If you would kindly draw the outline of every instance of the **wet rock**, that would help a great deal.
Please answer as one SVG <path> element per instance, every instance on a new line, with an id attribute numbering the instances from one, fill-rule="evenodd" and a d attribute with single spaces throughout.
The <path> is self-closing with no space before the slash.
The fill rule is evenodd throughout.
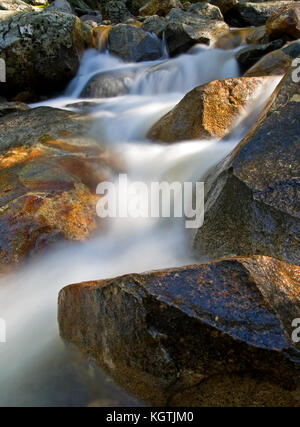
<path id="1" fill-rule="evenodd" d="M 296 406 L 300 403 L 299 376 L 299 352 L 291 338 L 291 321 L 300 314 L 299 268 L 267 257 L 256 256 L 249 258 L 231 258 L 205 264 L 140 274 L 132 274 L 116 278 L 68 286 L 60 292 L 58 316 L 61 336 L 67 341 L 77 345 L 85 355 L 94 360 L 112 376 L 114 380 L 128 391 L 152 405 L 179 405 L 194 406 L 255 405 Z"/>
<path id="2" fill-rule="evenodd" d="M 230 25 L 240 27 L 252 25 L 255 26 L 260 26 L 266 23 L 266 22 L 273 14 L 277 10 L 284 5 L 286 5 L 287 1 L 255 2 L 249 2 L 240 2 L 226 14 L 225 19 Z M 294 3 L 292 1 L 287 3 Z"/>
<path id="3" fill-rule="evenodd" d="M 162 18 L 157 15 L 147 17 L 143 23 L 142 28 L 143 30 L 148 32 L 153 33 L 159 37 L 162 37 L 163 34 L 166 30 L 166 21 Z"/>
<path id="4" fill-rule="evenodd" d="M 105 19 L 109 19 L 110 20 L 112 24 L 116 24 L 125 22 L 128 19 L 133 17 L 133 16 L 129 11 L 123 1 L 109 1 L 105 6 Z"/>
<path id="5" fill-rule="evenodd" d="M 170 11 L 174 8 L 181 9 L 183 9 L 182 3 L 178 0 L 150 0 L 146 5 L 141 8 L 139 12 L 141 16 L 150 16 L 154 15 L 163 16 L 167 16 Z"/>
<path id="6" fill-rule="evenodd" d="M 111 179 L 115 164 L 109 153 L 93 140 L 85 138 L 89 124 L 84 117 L 67 111 L 42 107 L 8 115 L 0 119 L 0 263 L 1 267 L 21 262 L 58 241 L 67 240 L 81 241 L 92 235 L 99 226 L 99 220 L 96 215 L 96 204 L 98 200 L 95 188 L 104 179 Z"/>
<path id="7" fill-rule="evenodd" d="M 252 45 L 246 47 L 241 50 L 236 54 L 236 58 L 238 62 L 241 66 L 243 71 L 247 70 L 262 58 L 266 54 L 282 47 L 285 43 L 283 40 L 279 39 L 266 44 L 262 44 Z"/>
<path id="8" fill-rule="evenodd" d="M 187 11 L 191 13 L 194 13 L 205 19 L 222 20 L 224 19 L 222 14 L 219 8 L 206 2 L 199 2 L 193 4 L 189 7 Z"/>
<path id="9" fill-rule="evenodd" d="M 29 108 L 27 104 L 19 102 L 12 102 L 2 101 L 0 98 L 0 118 L 4 116 L 5 115 L 13 113 L 19 111 L 27 110 Z"/>
<path id="10" fill-rule="evenodd" d="M 92 45 L 91 32 L 76 16 L 59 12 L 42 11 L 44 12 L 22 12 L 8 17 L 0 15 L 0 33 L 4 35 L 0 40 L 0 57 L 6 61 L 7 82 L 0 85 L 1 92 L 11 98 L 21 92 L 27 91 L 31 93 L 36 92 L 41 95 L 49 95 L 56 91 L 62 90 L 69 81 L 76 73 L 79 66 L 81 55 L 87 47 Z"/>
<path id="11" fill-rule="evenodd" d="M 138 16 L 139 14 L 139 9 L 145 5 L 150 0 L 125 0 L 125 3 L 130 12 L 135 16 Z"/>
<path id="12" fill-rule="evenodd" d="M 81 97 L 86 98 L 105 98 L 119 96 L 127 94 L 136 76 L 137 72 L 137 68 L 128 68 L 124 70 L 116 70 L 105 72 L 100 73 L 95 76 L 89 81 L 81 94 Z"/>
<path id="13" fill-rule="evenodd" d="M 294 39 L 300 38 L 300 4 L 298 1 L 297 4 L 289 4 L 282 7 L 273 14 L 268 20 L 266 24 L 266 32 L 272 39 L 280 37 L 287 35 Z"/>
<path id="14" fill-rule="evenodd" d="M 135 61 L 133 62 L 149 61 L 159 59 L 162 55 L 161 45 L 160 45 L 159 41 L 141 29 L 130 25 L 120 24 L 113 27 L 109 33 L 108 38 L 108 44 L 110 53 L 119 57 L 125 61 Z"/>
<path id="15" fill-rule="evenodd" d="M 295 41 L 288 44 L 284 47 L 278 50 L 276 50 L 264 56 L 253 66 L 243 75 L 245 76 L 263 76 L 280 75 L 284 75 L 289 69 L 292 64 L 293 60 L 300 56 L 300 41 Z"/>
<path id="16" fill-rule="evenodd" d="M 20 0 L 0 0 L 0 10 L 13 11 L 25 11 L 25 10 L 29 11 L 33 11 L 34 9 L 32 6 L 27 3 Z"/>
<path id="17" fill-rule="evenodd" d="M 219 48 L 227 50 L 229 49 L 233 49 L 243 44 L 245 44 L 247 36 L 251 33 L 253 32 L 253 28 L 243 28 L 239 29 L 231 29 L 230 32 L 219 38 L 214 44 L 214 48 Z"/>
<path id="18" fill-rule="evenodd" d="M 247 35 L 246 40 L 248 44 L 257 43 L 264 44 L 270 42 L 270 40 L 268 35 L 266 32 L 265 25 L 259 27 L 257 27 Z"/>
<path id="19" fill-rule="evenodd" d="M 173 56 L 185 52 L 196 43 L 200 43 L 209 45 L 222 36 L 229 32 L 229 27 L 224 21 L 203 19 L 196 14 L 183 11 L 179 9 L 173 9 L 168 15 L 166 20 L 167 24 L 166 37 L 169 53 Z"/>
<path id="20" fill-rule="evenodd" d="M 195 237 L 195 249 L 200 256 L 215 258 L 232 255 L 248 256 L 254 254 L 264 254 L 296 265 L 300 264 L 300 251 L 299 238 L 300 234 L 299 205 L 300 184 L 299 175 L 299 154 L 300 124 L 299 115 L 300 85 L 293 78 L 293 68 L 279 85 L 253 128 L 237 147 L 207 178 L 207 193 L 205 208 L 206 213 L 203 227 L 198 230 Z"/>
<path id="21" fill-rule="evenodd" d="M 149 138 L 156 141 L 173 142 L 184 140 L 220 138 L 224 137 L 231 129 L 249 101 L 252 100 L 255 93 L 265 82 L 264 78 L 235 78 L 214 81 L 196 88 L 187 94 L 183 99 L 173 110 L 168 113 L 151 128 L 148 134 Z"/>

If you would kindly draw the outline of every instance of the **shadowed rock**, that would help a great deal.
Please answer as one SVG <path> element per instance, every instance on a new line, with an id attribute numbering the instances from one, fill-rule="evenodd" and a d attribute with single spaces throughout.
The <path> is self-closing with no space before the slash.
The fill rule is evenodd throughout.
<path id="1" fill-rule="evenodd" d="M 68 286 L 60 292 L 58 316 L 61 336 L 81 349 L 83 353 L 97 362 L 125 389 L 153 405 L 181 405 L 183 401 L 186 406 L 259 405 L 296 405 L 300 403 L 299 386 L 299 353 L 291 340 L 291 321 L 300 314 L 299 267 L 288 265 L 270 258 L 260 256 L 248 258 L 232 258 L 205 264 L 141 274 L 133 274 L 111 279 Z"/>

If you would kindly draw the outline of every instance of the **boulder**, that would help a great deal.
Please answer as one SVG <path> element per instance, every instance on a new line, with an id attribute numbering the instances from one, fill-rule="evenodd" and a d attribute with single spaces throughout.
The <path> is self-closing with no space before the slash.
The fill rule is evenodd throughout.
<path id="1" fill-rule="evenodd" d="M 220 9 L 222 13 L 226 13 L 234 7 L 234 6 L 238 4 L 238 0 L 211 0 L 208 2 L 216 6 Z"/>
<path id="2" fill-rule="evenodd" d="M 114 170 L 114 161 L 110 160 L 108 152 L 95 141 L 85 138 L 89 124 L 84 117 L 67 111 L 45 107 L 41 107 L 11 114 L 0 118 L 0 261 L 1 267 L 21 262 L 47 248 L 53 243 L 64 240 L 82 241 L 95 233 L 100 224 L 96 214 L 96 204 L 98 200 L 95 187 L 104 179 L 110 179 Z"/>
<path id="3" fill-rule="evenodd" d="M 280 37 L 287 35 L 294 39 L 300 38 L 300 2 L 293 4 L 289 4 L 282 7 L 275 12 L 268 20 L 266 24 L 266 31 L 269 36 L 272 39 Z"/>
<path id="4" fill-rule="evenodd" d="M 45 11 L 41 12 L 22 12 L 8 16 L 0 14 L 0 33 L 4 35 L 0 40 L 0 57 L 6 61 L 6 83 L 0 83 L 1 92 L 11 98 L 20 92 L 27 91 L 31 92 L 34 100 L 34 94 L 49 95 L 56 91 L 62 90 L 71 78 L 75 76 L 79 66 L 81 55 L 87 47 L 92 45 L 91 30 L 83 25 L 79 18 L 73 15 L 52 11 Z"/>
<path id="5" fill-rule="evenodd" d="M 114 1 L 109 1 L 105 6 L 105 12 L 104 16 L 106 20 L 107 19 L 110 20 L 112 24 L 116 24 L 125 22 L 128 19 L 133 17 L 133 16 L 129 11 L 123 1 L 118 1 L 112 0 Z"/>
<path id="6" fill-rule="evenodd" d="M 84 98 L 106 98 L 124 95 L 128 93 L 131 85 L 133 83 L 137 73 L 137 69 L 134 67 L 132 68 L 127 68 L 123 70 L 114 70 L 106 72 L 102 72 L 92 77 L 83 90 L 80 96 Z"/>
<path id="7" fill-rule="evenodd" d="M 75 14 L 75 13 L 72 7 L 68 1 L 66 0 L 54 0 L 47 8 L 48 11 L 58 11 L 69 14 Z"/>
<path id="8" fill-rule="evenodd" d="M 280 49 L 274 51 L 264 56 L 243 75 L 248 77 L 259 76 L 284 75 L 289 69 L 292 64 L 293 60 L 300 56 L 300 41 L 297 40 L 288 44 L 284 47 Z"/>
<path id="9" fill-rule="evenodd" d="M 162 38 L 163 34 L 166 30 L 166 23 L 165 19 L 162 18 L 157 15 L 155 15 L 146 18 L 143 23 L 142 28 L 144 31 L 152 33 L 161 38 Z"/>
<path id="10" fill-rule="evenodd" d="M 203 19 L 195 13 L 185 12 L 179 9 L 173 9 L 166 18 L 167 26 L 166 33 L 166 39 L 169 52 L 171 56 L 186 52 L 189 48 L 198 43 L 209 45 L 224 35 L 229 32 L 229 27 L 224 21 Z"/>
<path id="11" fill-rule="evenodd" d="M 145 5 L 150 0 L 125 0 L 125 3 L 128 9 L 134 16 L 138 16 L 139 14 L 139 9 Z"/>
<path id="12" fill-rule="evenodd" d="M 286 262 L 298 265 L 300 261 L 300 247 L 299 243 L 300 227 L 299 197 L 300 191 L 299 166 L 300 122 L 299 116 L 300 86 L 294 77 L 293 68 L 278 86 L 255 125 L 234 151 L 211 172 L 206 181 L 206 197 L 204 225 L 197 231 L 194 241 L 195 250 L 199 256 L 211 259 L 232 255 L 248 256 L 254 254 L 268 255 Z"/>
<path id="13" fill-rule="evenodd" d="M 191 13 L 195 13 L 201 17 L 205 19 L 219 20 L 223 20 L 224 19 L 222 14 L 219 8 L 218 7 L 206 2 L 200 2 L 192 4 L 187 11 Z"/>
<path id="14" fill-rule="evenodd" d="M 161 43 L 155 38 L 140 28 L 129 25 L 122 24 L 118 24 L 111 29 L 108 36 L 108 45 L 110 53 L 119 57 L 125 61 L 135 61 L 133 62 L 149 61 L 159 59 L 162 55 Z"/>
<path id="15" fill-rule="evenodd" d="M 263 78 L 234 78 L 214 81 L 198 87 L 189 92 L 176 107 L 159 120 L 150 130 L 147 137 L 155 141 L 172 142 L 195 139 L 201 139 L 222 138 L 229 132 L 236 121 L 244 110 L 247 104 L 252 100 L 255 93 L 263 85 L 266 80 Z"/>
<path id="16" fill-rule="evenodd" d="M 157 406 L 294 406 L 300 405 L 300 351 L 292 339 L 292 320 L 300 316 L 299 267 L 289 265 L 267 257 L 255 256 L 247 258 L 231 258 L 204 264 L 141 274 L 131 274 L 112 279 L 83 283 L 63 288 L 59 295 L 58 317 L 61 337 L 65 340 L 77 346 L 83 354 L 97 363 L 109 373 L 118 384 L 150 405 Z"/>
<path id="17" fill-rule="evenodd" d="M 261 26 L 260 26 L 253 29 L 253 31 L 250 31 L 246 38 L 246 42 L 249 44 L 256 43 L 265 44 L 269 42 L 270 42 L 270 40 L 268 34 L 267 35 L 265 25 Z"/>
<path id="18" fill-rule="evenodd" d="M 265 44 L 253 44 L 245 47 L 237 52 L 236 57 L 237 61 L 241 66 L 243 71 L 247 70 L 257 62 L 265 55 L 268 53 L 281 48 L 285 43 L 283 40 L 279 39 Z"/>
<path id="19" fill-rule="evenodd" d="M 235 26 L 241 27 L 246 26 L 260 26 L 265 24 L 268 19 L 272 16 L 274 12 L 284 5 L 288 3 L 293 3 L 293 1 L 288 2 L 284 1 L 246 2 L 240 2 L 235 6 L 225 15 L 225 19 L 230 25 Z"/>
<path id="20" fill-rule="evenodd" d="M 140 14 L 140 15 L 145 16 L 160 15 L 158 16 L 167 16 L 170 11 L 174 8 L 180 9 L 184 9 L 180 0 L 151 0 L 139 10 Z"/>

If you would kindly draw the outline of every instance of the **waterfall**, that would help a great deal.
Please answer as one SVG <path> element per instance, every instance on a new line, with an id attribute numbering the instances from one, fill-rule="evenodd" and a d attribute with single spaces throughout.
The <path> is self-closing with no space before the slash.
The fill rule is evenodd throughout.
<path id="1" fill-rule="evenodd" d="M 115 276 L 122 274 L 183 265 L 195 262 L 189 255 L 186 233 L 180 221 L 113 219 L 107 233 L 81 244 L 62 244 L 50 253 L 30 263 L 17 272 L 1 280 L 0 287 L 0 313 L 7 323 L 7 343 L 0 346 L 0 405 L 61 405 L 85 405 L 95 397 L 100 396 L 117 400 L 122 403 L 137 404 L 124 395 L 104 377 L 89 376 L 89 371 L 82 371 L 79 363 L 71 362 L 64 346 L 59 338 L 56 317 L 58 292 L 64 286 L 72 283 Z M 249 128 L 278 82 L 275 78 L 256 98 L 244 115 L 252 120 L 239 124 L 225 141 L 195 141 L 164 145 L 147 141 L 146 134 L 152 124 L 175 106 L 187 92 L 199 85 L 215 79 L 239 76 L 239 71 L 234 50 L 224 51 L 197 45 L 190 53 L 174 58 L 139 64 L 127 64 L 105 53 L 89 51 L 85 54 L 78 74 L 61 97 L 31 106 L 48 105 L 72 110 L 89 80 L 100 73 L 135 68 L 136 78 L 130 83 L 129 94 L 113 98 L 97 99 L 91 113 L 94 119 L 89 135 L 110 147 L 125 161 L 129 178 L 149 182 L 153 180 L 200 181 L 205 178 L 206 173 L 233 149 Z M 74 388 L 80 389 L 77 400 L 72 393 Z"/>

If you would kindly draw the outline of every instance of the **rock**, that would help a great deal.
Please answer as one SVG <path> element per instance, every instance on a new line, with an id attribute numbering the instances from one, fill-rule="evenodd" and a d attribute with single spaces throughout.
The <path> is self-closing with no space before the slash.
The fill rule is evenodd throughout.
<path id="1" fill-rule="evenodd" d="M 139 14 L 139 9 L 145 5 L 149 0 L 125 0 L 125 3 L 128 9 L 134 16 L 138 16 Z"/>
<path id="2" fill-rule="evenodd" d="M 0 118 L 4 116 L 5 115 L 13 113 L 19 111 L 27 110 L 29 108 L 27 104 L 19 102 L 13 102 L 1 101 L 1 98 L 0 101 Z"/>
<path id="3" fill-rule="evenodd" d="M 161 37 L 166 30 L 166 21 L 162 18 L 157 15 L 147 17 L 143 23 L 142 28 L 143 30 L 147 32 L 154 33 L 156 36 Z"/>
<path id="4" fill-rule="evenodd" d="M 90 81 L 87 84 L 80 96 L 84 98 L 105 98 L 119 96 L 124 95 L 128 93 L 131 85 L 136 77 L 137 72 L 137 68 L 128 68 L 124 70 L 111 70 L 108 72 L 102 72 L 92 77 Z"/>
<path id="5" fill-rule="evenodd" d="M 238 51 L 236 55 L 236 58 L 239 63 L 244 71 L 247 70 L 262 58 L 266 54 L 282 47 L 285 43 L 283 40 L 279 39 L 273 41 L 266 44 L 254 44 L 246 47 Z"/>
<path id="6" fill-rule="evenodd" d="M 212 0 L 208 3 L 210 3 L 216 6 L 220 9 L 222 13 L 226 13 L 230 10 L 236 5 L 238 4 L 238 0 Z"/>
<path id="7" fill-rule="evenodd" d="M 280 49 L 274 51 L 264 56 L 252 67 L 243 75 L 248 77 L 259 76 L 284 75 L 289 69 L 292 64 L 292 61 L 300 55 L 300 41 L 295 41 L 288 44 L 284 47 Z"/>
<path id="8" fill-rule="evenodd" d="M 84 26 L 76 16 L 53 11 L 44 11 L 42 12 L 23 12 L 11 15 L 7 18 L 0 15 L 0 33 L 4 35 L 0 40 L 0 57 L 6 61 L 6 76 L 7 82 L 0 85 L 1 92 L 11 98 L 21 92 L 30 91 L 33 95 L 36 91 L 39 95 L 48 95 L 63 89 L 70 79 L 75 76 L 80 62 L 81 55 L 87 47 L 92 45 L 91 30 Z"/>
<path id="9" fill-rule="evenodd" d="M 170 55 L 173 56 L 185 52 L 195 44 L 200 43 L 209 45 L 224 35 L 229 32 L 229 26 L 223 21 L 203 19 L 196 14 L 183 11 L 179 9 L 173 9 L 167 17 L 166 22 L 167 22 L 166 39 Z"/>
<path id="10" fill-rule="evenodd" d="M 289 4 L 282 7 L 273 14 L 268 20 L 266 24 L 266 32 L 272 39 L 287 35 L 292 38 L 296 39 L 300 38 L 300 3 L 296 2 L 298 3 L 293 4 Z"/>
<path id="11" fill-rule="evenodd" d="M 140 28 L 137 28 L 130 25 L 118 24 L 111 29 L 108 36 L 108 44 L 110 53 L 119 57 L 125 61 L 136 61 L 134 62 L 149 61 L 159 59 L 162 55 L 161 46 L 157 39 L 154 38 Z"/>
<path id="12" fill-rule="evenodd" d="M 83 353 L 107 371 L 119 385 L 152 406 L 188 406 L 294 406 L 299 405 L 300 391 L 299 383 L 300 367 L 299 349 L 292 341 L 291 321 L 300 315 L 299 268 L 267 257 L 255 256 L 248 258 L 231 258 L 204 264 L 141 274 L 131 274 L 112 279 L 84 283 L 63 288 L 59 295 L 58 321 L 62 338 L 80 348 Z"/>
<path id="13" fill-rule="evenodd" d="M 247 36 L 249 35 L 249 33 L 253 32 L 253 28 L 242 28 L 240 29 L 231 29 L 230 32 L 221 37 L 214 43 L 214 47 L 223 49 L 227 50 L 229 49 L 233 49 L 243 44 L 245 44 Z"/>
<path id="14" fill-rule="evenodd" d="M 34 9 L 32 6 L 27 3 L 20 0 L 0 0 L 0 10 L 11 11 L 25 11 L 25 10 L 29 11 L 33 11 Z"/>
<path id="15" fill-rule="evenodd" d="M 80 16 L 86 14 L 91 14 L 96 15 L 100 12 L 98 10 L 94 10 L 98 8 L 98 1 L 96 0 L 69 0 L 69 2 L 72 8 L 78 16 Z"/>
<path id="16" fill-rule="evenodd" d="M 74 14 L 74 12 L 70 4 L 67 0 L 54 0 L 47 9 L 49 11 L 58 11 L 69 14 Z"/>
<path id="17" fill-rule="evenodd" d="M 122 1 L 109 1 L 105 6 L 105 19 L 109 19 L 110 20 L 112 24 L 116 24 L 125 22 L 128 19 L 133 17 L 132 15 L 127 8 L 124 2 Z"/>
<path id="18" fill-rule="evenodd" d="M 235 78 L 214 81 L 198 87 L 189 92 L 178 105 L 155 124 L 150 130 L 147 137 L 155 141 L 172 142 L 195 139 L 201 139 L 222 138 L 229 132 L 248 103 L 253 97 L 256 91 L 261 88 L 266 79 L 263 78 Z"/>
<path id="19" fill-rule="evenodd" d="M 95 233 L 100 224 L 96 214 L 96 186 L 104 179 L 111 179 L 112 173 L 116 168 L 114 164 L 115 160 L 110 159 L 108 151 L 104 149 L 95 141 L 84 137 L 89 126 L 84 117 L 67 111 L 44 107 L 10 114 L 0 119 L 0 267 L 21 262 L 47 248 L 53 243 L 64 240 L 83 240 Z"/>
<path id="20" fill-rule="evenodd" d="M 279 85 L 253 128 L 230 155 L 213 171 L 207 179 L 206 191 L 205 218 L 203 227 L 196 233 L 194 244 L 198 255 L 210 259 L 233 255 L 248 256 L 254 254 L 264 254 L 296 265 L 300 264 L 300 248 L 299 191 L 300 187 L 299 172 L 299 162 L 300 124 L 299 115 L 300 85 L 294 81 L 293 68 Z"/>
<path id="21" fill-rule="evenodd" d="M 219 8 L 206 2 L 200 2 L 192 4 L 187 11 L 191 13 L 195 13 L 201 17 L 205 19 L 222 20 L 224 20 L 223 16 Z"/>
<path id="22" fill-rule="evenodd" d="M 147 4 L 140 9 L 140 15 L 145 16 L 159 15 L 160 16 L 167 16 L 172 9 L 175 8 L 180 9 L 184 9 L 180 0 L 150 0 Z"/>
<path id="23" fill-rule="evenodd" d="M 250 31 L 246 38 L 247 43 L 250 44 L 258 43 L 265 44 L 269 42 L 270 42 L 270 40 L 268 35 L 266 32 L 265 25 L 254 28 L 251 32 Z"/>
<path id="24" fill-rule="evenodd" d="M 235 6 L 226 14 L 225 19 L 230 25 L 240 27 L 252 25 L 255 26 L 260 26 L 266 23 L 266 22 L 273 14 L 277 10 L 284 5 L 288 3 L 294 3 L 292 2 L 281 1 L 261 2 L 249 2 L 240 2 Z"/>
<path id="25" fill-rule="evenodd" d="M 92 15 L 86 14 L 81 16 L 80 19 L 83 22 L 94 22 L 98 25 L 100 25 L 102 22 L 102 18 L 101 14 L 96 15 Z"/>

